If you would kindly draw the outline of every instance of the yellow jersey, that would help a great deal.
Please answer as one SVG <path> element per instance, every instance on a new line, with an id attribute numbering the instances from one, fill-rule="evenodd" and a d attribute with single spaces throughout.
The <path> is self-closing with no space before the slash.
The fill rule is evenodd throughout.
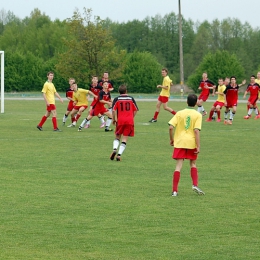
<path id="1" fill-rule="evenodd" d="M 255 81 L 259 86 L 260 84 L 260 79 L 256 78 L 258 79 L 255 79 Z M 260 93 L 259 91 L 258 98 L 259 100 L 260 98 Z"/>
<path id="2" fill-rule="evenodd" d="M 169 97 L 170 95 L 170 89 L 172 80 L 168 77 L 170 76 L 165 76 L 163 80 L 162 86 L 167 86 L 168 88 L 167 90 L 163 88 L 162 89 L 160 93 L 160 96 L 164 96 Z"/>
<path id="3" fill-rule="evenodd" d="M 195 135 L 194 130 L 196 129 L 201 130 L 202 122 L 202 115 L 193 108 L 187 108 L 177 112 L 173 118 L 167 123 L 175 128 L 174 135 L 174 147 L 176 148 L 193 149 L 197 148 L 196 146 Z"/>
<path id="4" fill-rule="evenodd" d="M 224 90 L 225 92 L 226 86 L 224 85 L 218 85 L 218 91 L 216 91 L 223 94 Z M 219 102 L 223 102 L 224 104 L 225 100 L 225 99 L 224 95 L 222 95 L 218 94 L 217 102 L 218 101 Z"/>
<path id="5" fill-rule="evenodd" d="M 55 104 L 55 99 L 54 94 L 56 93 L 56 89 L 53 83 L 48 81 L 46 81 L 43 87 L 42 92 L 43 93 L 45 93 L 46 97 L 47 100 L 49 104 Z"/>
<path id="6" fill-rule="evenodd" d="M 73 92 L 73 100 L 77 102 L 76 106 L 88 106 L 88 102 L 87 95 L 89 92 L 90 91 L 85 89 L 79 88 L 78 88 L 76 92 Z"/>

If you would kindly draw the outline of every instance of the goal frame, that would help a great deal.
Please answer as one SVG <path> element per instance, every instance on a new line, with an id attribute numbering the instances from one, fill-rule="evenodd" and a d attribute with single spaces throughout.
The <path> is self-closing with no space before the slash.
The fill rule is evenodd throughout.
<path id="1" fill-rule="evenodd" d="M 4 113 L 4 51 L 0 51 L 1 61 L 1 113 Z"/>

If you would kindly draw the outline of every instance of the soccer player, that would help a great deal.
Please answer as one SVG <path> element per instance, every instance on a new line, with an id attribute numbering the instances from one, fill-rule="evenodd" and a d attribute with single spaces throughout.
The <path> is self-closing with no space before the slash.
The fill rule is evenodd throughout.
<path id="1" fill-rule="evenodd" d="M 53 83 L 52 82 L 54 77 L 54 73 L 51 71 L 50 70 L 47 74 L 47 79 L 48 79 L 45 83 L 42 90 L 44 100 L 46 104 L 46 110 L 47 110 L 45 114 L 42 118 L 40 122 L 37 126 L 37 129 L 41 131 L 43 130 L 42 127 L 45 122 L 50 115 L 51 113 L 52 115 L 52 119 L 53 127 L 54 131 L 58 132 L 60 131 L 57 125 L 57 113 L 55 103 L 55 98 L 54 96 L 58 97 L 61 102 L 63 103 L 63 101 L 62 99 L 56 90 L 56 89 Z"/>
<path id="2" fill-rule="evenodd" d="M 161 105 L 163 105 L 164 110 L 168 111 L 172 114 L 175 115 L 176 113 L 173 109 L 167 106 L 168 101 L 170 96 L 170 88 L 172 84 L 172 81 L 168 75 L 168 70 L 165 68 L 163 68 L 161 72 L 163 79 L 162 85 L 157 85 L 157 88 L 161 88 L 161 90 L 156 106 L 156 110 L 153 117 L 149 122 L 154 123 L 152 122 L 157 122 L 157 120 L 160 110 Z"/>
<path id="3" fill-rule="evenodd" d="M 197 111 L 194 108 L 197 102 L 197 96 L 194 94 L 188 94 L 187 100 L 188 108 L 182 110 L 177 112 L 175 116 L 169 121 L 169 129 L 170 145 L 174 147 L 172 158 L 176 160 L 176 167 L 173 175 L 172 192 L 172 196 L 178 196 L 178 186 L 180 178 L 180 174 L 182 167 L 184 159 L 190 159 L 190 173 L 192 180 L 192 190 L 201 195 L 205 194 L 198 186 L 198 172 L 196 164 L 197 157 L 200 151 L 200 132 L 202 124 L 202 115 Z"/>
<path id="4" fill-rule="evenodd" d="M 112 106 L 112 102 L 110 93 L 108 90 L 108 82 L 104 82 L 103 84 L 103 88 L 99 93 L 98 97 L 98 101 L 93 107 L 90 113 L 86 119 L 84 119 L 79 127 L 78 131 L 82 131 L 82 129 L 88 121 L 92 119 L 93 116 L 98 116 L 99 114 L 108 116 L 108 117 L 107 121 L 106 119 L 105 132 L 113 131 L 111 130 L 113 129 L 109 128 L 112 121 L 112 113 L 104 106 L 107 105 L 110 107 Z"/>
<path id="5" fill-rule="evenodd" d="M 225 105 L 224 120 L 224 124 L 228 125 L 232 125 L 234 117 L 236 113 L 238 100 L 238 93 L 240 85 L 239 86 L 236 82 L 236 78 L 235 76 L 231 76 L 230 80 L 230 84 L 227 85 L 225 91 L 224 90 L 225 100 Z M 229 114 L 229 121 L 228 118 L 228 112 Z M 245 81 L 241 82 L 245 84 Z M 232 109 L 232 112 L 229 110 Z"/>
<path id="6" fill-rule="evenodd" d="M 208 76 L 206 72 L 203 72 L 202 77 L 202 81 L 201 79 L 200 84 L 198 88 L 200 90 L 202 90 L 197 102 L 198 109 L 197 110 L 200 114 L 201 112 L 204 117 L 207 113 L 204 108 L 203 106 L 203 102 L 206 102 L 208 98 L 210 93 L 210 89 L 214 90 L 215 86 L 215 84 L 211 81 L 208 78 Z"/>
<path id="7" fill-rule="evenodd" d="M 116 125 L 115 135 L 115 139 L 113 142 L 113 151 L 109 159 L 114 160 L 117 152 L 118 146 L 119 148 L 118 153 L 116 159 L 117 161 L 121 161 L 121 156 L 124 151 L 126 147 L 127 141 L 129 136 L 132 137 L 134 136 L 134 118 L 138 110 L 136 103 L 133 97 L 127 95 L 127 87 L 124 85 L 120 85 L 119 90 L 120 96 L 116 97 L 113 101 L 112 108 L 112 114 L 113 124 Z M 120 145 L 121 136 L 122 136 L 122 140 Z"/>
<path id="8" fill-rule="evenodd" d="M 112 83 L 110 79 L 109 81 L 109 74 L 108 72 L 104 72 L 103 75 L 102 79 L 98 81 L 98 86 L 101 86 L 102 87 L 104 82 L 107 82 L 108 84 L 108 91 L 113 91 L 114 89 L 113 83 Z"/>
<path id="9" fill-rule="evenodd" d="M 256 77 L 255 81 L 260 87 L 260 71 L 258 72 L 257 73 L 257 79 Z M 260 101 L 260 92 L 258 98 Z"/>
<path id="10" fill-rule="evenodd" d="M 248 92 L 250 93 L 250 94 L 247 105 L 249 105 L 248 113 L 245 117 L 244 115 L 244 119 L 248 119 L 250 118 L 253 111 L 254 110 L 256 117 L 255 115 L 255 119 L 256 119 L 260 118 L 258 109 L 256 103 L 257 102 L 260 89 L 260 87 L 255 81 L 255 76 L 253 75 L 251 75 L 250 79 L 250 83 L 249 83 L 247 88 L 244 94 L 243 98 L 245 98 Z"/>
<path id="11" fill-rule="evenodd" d="M 71 124 L 66 127 L 75 127 L 76 124 L 78 120 L 81 116 L 83 112 L 87 109 L 88 105 L 88 101 L 87 96 L 89 94 L 96 98 L 97 96 L 89 90 L 83 89 L 78 87 L 76 82 L 74 82 L 72 86 L 73 88 L 73 96 L 74 106 L 71 113 L 71 118 L 72 124 Z"/>
<path id="12" fill-rule="evenodd" d="M 63 120 L 63 125 L 65 125 L 66 121 L 74 106 L 73 95 L 73 90 L 72 85 L 75 81 L 75 79 L 74 78 L 70 78 L 69 81 L 69 87 L 66 91 L 66 97 L 69 101 L 67 108 L 67 110 L 64 115 Z"/>
<path id="13" fill-rule="evenodd" d="M 92 83 L 88 86 L 90 87 L 90 91 L 92 92 L 98 97 L 99 92 L 103 89 L 102 86 L 98 85 L 98 78 L 97 76 L 93 76 L 92 79 Z M 106 125 L 105 124 L 104 116 L 103 116 L 99 114 L 98 117 L 101 123 L 100 128 L 102 128 Z M 89 115 L 93 107 L 98 102 L 98 98 L 94 98 L 90 106 L 89 111 Z M 90 126 L 90 121 L 92 120 L 88 120 L 86 126 L 85 124 L 85 128 L 89 128 Z"/>
<path id="14" fill-rule="evenodd" d="M 220 110 L 224 105 L 225 101 L 225 97 L 224 93 L 223 93 L 226 88 L 226 87 L 222 78 L 221 77 L 218 81 L 218 85 L 219 84 L 217 88 L 218 90 L 219 91 L 215 92 L 218 96 L 217 100 L 216 101 L 213 105 L 210 111 L 209 118 L 206 120 L 207 122 L 212 121 L 212 117 L 215 109 L 218 117 L 217 122 L 221 122 L 220 114 Z"/>

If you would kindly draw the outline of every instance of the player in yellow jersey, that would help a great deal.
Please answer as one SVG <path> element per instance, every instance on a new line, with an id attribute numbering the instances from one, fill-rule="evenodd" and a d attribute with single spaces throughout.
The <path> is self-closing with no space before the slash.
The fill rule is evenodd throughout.
<path id="1" fill-rule="evenodd" d="M 194 109 L 197 103 L 197 96 L 194 94 L 188 94 L 187 100 L 188 108 L 182 110 L 177 112 L 175 116 L 169 121 L 169 127 L 170 145 L 174 147 L 172 158 L 176 160 L 176 167 L 173 175 L 172 192 L 172 196 L 178 196 L 178 185 L 180 178 L 180 171 L 181 171 L 184 159 L 190 159 L 190 173 L 192 180 L 192 190 L 200 195 L 204 195 L 204 192 L 198 188 L 198 171 L 196 165 L 197 156 L 200 151 L 200 132 L 202 124 L 202 116 L 199 112 Z"/>
<path id="2" fill-rule="evenodd" d="M 225 96 L 224 92 L 226 88 L 226 86 L 222 78 L 221 77 L 218 81 L 219 86 L 218 84 L 218 88 L 217 86 L 218 91 L 214 93 L 218 95 L 216 102 L 213 105 L 210 111 L 209 118 L 206 120 L 207 122 L 212 121 L 212 117 L 215 109 L 218 117 L 217 122 L 221 122 L 220 115 L 220 109 L 224 106 L 225 102 Z"/>
<path id="3" fill-rule="evenodd" d="M 259 86 L 260 84 L 260 70 L 257 74 L 257 79 L 256 77 L 255 81 Z M 258 99 L 260 100 L 260 93 L 259 91 Z"/>
<path id="4" fill-rule="evenodd" d="M 94 93 L 89 90 L 83 89 L 78 87 L 76 82 L 74 82 L 72 86 L 74 92 L 73 93 L 74 106 L 71 113 L 71 118 L 72 124 L 71 124 L 66 127 L 75 127 L 76 124 L 82 113 L 86 110 L 88 106 L 88 102 L 87 95 L 89 94 L 93 96 L 94 98 L 98 98 L 97 97 Z"/>
<path id="5" fill-rule="evenodd" d="M 63 100 L 62 99 L 56 90 L 56 89 L 53 83 L 52 82 L 54 77 L 54 73 L 50 71 L 50 72 L 47 73 L 47 77 L 48 79 L 45 83 L 42 90 L 44 101 L 45 99 L 46 106 L 46 110 L 47 110 L 45 114 L 42 118 L 40 122 L 37 126 L 37 130 L 38 128 L 41 132 L 43 130 L 42 127 L 45 122 L 50 115 L 51 113 L 52 115 L 52 119 L 53 127 L 54 131 L 58 132 L 60 131 L 57 125 L 57 115 L 55 103 L 55 96 L 59 98 L 59 99 L 63 104 Z"/>
<path id="6" fill-rule="evenodd" d="M 168 75 L 168 70 L 165 68 L 163 68 L 161 72 L 163 77 L 163 81 L 162 85 L 157 85 L 157 88 L 161 88 L 161 91 L 157 101 L 156 110 L 153 117 L 149 122 L 157 122 L 157 118 L 160 111 L 160 108 L 162 104 L 164 109 L 164 110 L 168 111 L 172 114 L 175 115 L 176 113 L 173 109 L 167 106 L 168 101 L 170 96 L 170 88 L 172 84 L 172 81 Z"/>

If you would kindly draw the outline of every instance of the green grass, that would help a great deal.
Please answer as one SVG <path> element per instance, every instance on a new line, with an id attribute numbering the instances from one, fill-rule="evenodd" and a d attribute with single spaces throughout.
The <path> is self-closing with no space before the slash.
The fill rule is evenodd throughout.
<path id="1" fill-rule="evenodd" d="M 53 132 L 50 118 L 44 125 L 44 131 L 40 132 L 35 128 L 44 112 L 45 106 L 43 101 L 21 101 L 5 100 L 5 114 L 0 114 L 0 165 L 1 169 L 0 182 L 0 259 L 167 259 L 259 259 L 260 216 L 259 201 L 259 138 L 260 120 L 243 120 L 247 105 L 239 104 L 233 126 L 226 126 L 222 123 L 203 123 L 201 134 L 201 152 L 197 163 L 199 171 L 199 185 L 205 192 L 206 196 L 198 196 L 192 192 L 188 161 L 185 163 L 181 175 L 178 198 L 171 197 L 172 174 L 175 167 L 175 161 L 171 158 L 172 148 L 169 144 L 168 129 L 167 123 L 172 116 L 167 112 L 161 111 L 158 122 L 153 124 L 147 124 L 153 115 L 156 102 L 141 102 L 137 100 L 140 110 L 136 117 L 136 136 L 129 140 L 121 162 L 112 161 L 108 159 L 112 149 L 113 133 L 105 133 L 99 126 L 98 120 L 94 118 L 89 129 L 79 132 L 75 129 L 59 126 L 63 131 L 59 133 Z M 57 102 L 59 124 L 67 106 Z M 177 110 L 184 108 L 186 103 L 170 101 L 169 105 Z M 213 102 L 206 102 L 205 106 L 208 111 Z"/>

